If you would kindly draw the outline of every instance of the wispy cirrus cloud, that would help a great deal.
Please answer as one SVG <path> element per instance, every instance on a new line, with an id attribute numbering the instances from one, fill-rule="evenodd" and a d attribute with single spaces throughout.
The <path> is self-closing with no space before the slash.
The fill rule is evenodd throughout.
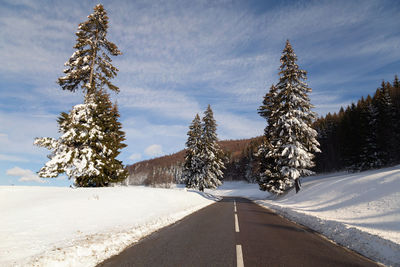
<path id="1" fill-rule="evenodd" d="M 175 90 L 163 89 L 153 89 L 137 88 L 121 87 L 121 94 L 117 96 L 118 103 L 125 108 L 131 108 L 154 112 L 156 116 L 164 117 L 164 116 L 176 118 L 184 118 L 186 119 L 194 117 L 195 112 L 199 111 L 199 104 L 193 97 L 189 97 L 183 92 Z"/>

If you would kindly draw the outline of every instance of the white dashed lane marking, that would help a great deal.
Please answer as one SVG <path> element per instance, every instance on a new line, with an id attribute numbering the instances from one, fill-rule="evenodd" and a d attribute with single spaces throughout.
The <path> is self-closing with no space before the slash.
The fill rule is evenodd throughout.
<path id="1" fill-rule="evenodd" d="M 237 262 L 237 267 L 244 267 L 243 256 L 242 252 L 242 248 L 241 245 L 236 245 Z"/>
<path id="2" fill-rule="evenodd" d="M 237 267 L 244 267 L 243 257 L 242 250 L 242 246 L 240 245 L 236 245 L 237 264 Z M 236 201 L 234 199 L 234 208 L 235 232 L 239 233 L 240 232 L 239 227 L 237 211 Z"/>
<path id="3" fill-rule="evenodd" d="M 236 213 L 235 214 L 235 230 L 236 232 L 240 232 L 239 228 L 238 217 Z"/>

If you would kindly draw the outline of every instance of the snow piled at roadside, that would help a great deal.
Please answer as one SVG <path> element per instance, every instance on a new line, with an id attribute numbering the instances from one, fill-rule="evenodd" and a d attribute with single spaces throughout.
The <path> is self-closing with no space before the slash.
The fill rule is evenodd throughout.
<path id="1" fill-rule="evenodd" d="M 261 201 L 254 201 L 257 203 L 272 209 L 279 214 L 288 219 L 297 223 L 304 225 L 341 245 L 353 250 L 375 261 L 391 266 L 399 266 L 400 262 L 400 245 L 384 238 L 350 226 L 343 222 L 332 220 L 322 219 L 317 216 L 308 215 L 301 212 L 294 211 L 289 207 L 284 207 Z"/>
<path id="2" fill-rule="evenodd" d="M 256 184 L 246 184 L 235 182 L 225 183 L 223 188 L 214 191 L 214 195 L 225 195 L 246 197 L 252 199 L 258 204 L 274 210 L 279 214 L 293 221 L 309 227 L 336 242 L 378 262 L 388 265 L 400 266 L 400 166 L 358 173 L 337 173 L 304 178 L 302 190 L 296 195 L 294 190 L 281 197 L 274 199 L 265 192 L 261 192 Z"/>
<path id="3" fill-rule="evenodd" d="M 0 221 L 0 266 L 94 266 L 98 263 L 118 253 L 131 244 L 159 229 L 177 221 L 197 210 L 215 202 L 217 199 L 205 194 L 178 188 L 170 189 L 139 187 L 87 188 L 23 187 L 0 186 L 0 213 L 3 217 Z"/>
<path id="4" fill-rule="evenodd" d="M 244 197 L 250 199 L 265 199 L 271 195 L 267 192 L 259 190 L 258 184 L 249 183 L 244 181 L 226 181 L 220 186 L 216 189 L 205 189 L 205 192 L 216 196 L 227 197 L 231 196 L 238 197 Z"/>

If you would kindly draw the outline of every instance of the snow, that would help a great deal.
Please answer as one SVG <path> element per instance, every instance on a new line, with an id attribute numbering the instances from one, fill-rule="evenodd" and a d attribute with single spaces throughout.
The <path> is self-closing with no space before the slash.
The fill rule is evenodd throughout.
<path id="1" fill-rule="evenodd" d="M 216 189 L 205 189 L 204 192 L 217 196 L 225 197 L 243 197 L 251 199 L 266 199 L 266 197 L 270 195 L 264 191 L 259 190 L 258 184 L 249 183 L 244 181 L 229 181 L 225 182 Z"/>
<path id="2" fill-rule="evenodd" d="M 309 227 L 336 242 L 378 262 L 388 265 L 400 266 L 400 166 L 358 173 L 339 173 L 307 177 L 302 179 L 303 185 L 302 189 L 297 195 L 294 190 L 281 197 L 275 199 L 266 192 L 259 191 L 257 184 L 246 184 L 242 182 L 225 182 L 223 186 L 215 190 L 209 190 L 205 192 L 223 196 L 239 196 L 251 198 L 258 204 L 274 210 L 279 214 L 293 221 Z"/>
<path id="3" fill-rule="evenodd" d="M 303 178 L 303 189 L 297 194 L 292 191 L 283 196 L 274 199 L 269 193 L 259 190 L 258 185 L 244 182 L 226 182 L 217 189 L 205 189 L 205 194 L 178 186 L 172 189 L 150 188 L 139 186 L 132 187 L 88 188 L 22 187 L 0 186 L 0 266 L 93 266 L 105 259 L 120 252 L 126 247 L 158 229 L 174 222 L 193 212 L 214 202 L 220 196 L 238 196 L 250 198 L 260 205 L 273 209 L 279 214 L 301 224 L 308 226 L 332 240 L 372 259 L 387 265 L 399 266 L 400 259 L 400 166 L 358 173 L 339 173 Z"/>
<path id="4" fill-rule="evenodd" d="M 0 225 L 0 266 L 92 266 L 121 251 L 132 243 L 160 228 L 168 225 L 201 208 L 213 203 L 216 199 L 209 196 L 181 188 L 167 189 L 140 187 L 82 188 L 77 189 L 57 187 L 24 187 L 0 186 L 0 212 L 1 216 Z"/>

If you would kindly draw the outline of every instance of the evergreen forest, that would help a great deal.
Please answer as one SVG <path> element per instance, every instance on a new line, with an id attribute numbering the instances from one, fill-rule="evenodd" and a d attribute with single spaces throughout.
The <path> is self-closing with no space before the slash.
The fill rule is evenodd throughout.
<path id="1" fill-rule="evenodd" d="M 318 139 L 322 153 L 317 153 L 315 171 L 320 173 L 343 170 L 356 171 L 379 168 L 400 163 L 400 88 L 398 76 L 396 75 L 393 82 L 383 81 L 381 85 L 372 96 L 362 97 L 357 103 L 353 103 L 345 108 L 342 107 L 339 112 L 333 114 L 329 113 L 325 116 L 320 118 L 314 123 L 314 127 L 318 132 Z"/>

